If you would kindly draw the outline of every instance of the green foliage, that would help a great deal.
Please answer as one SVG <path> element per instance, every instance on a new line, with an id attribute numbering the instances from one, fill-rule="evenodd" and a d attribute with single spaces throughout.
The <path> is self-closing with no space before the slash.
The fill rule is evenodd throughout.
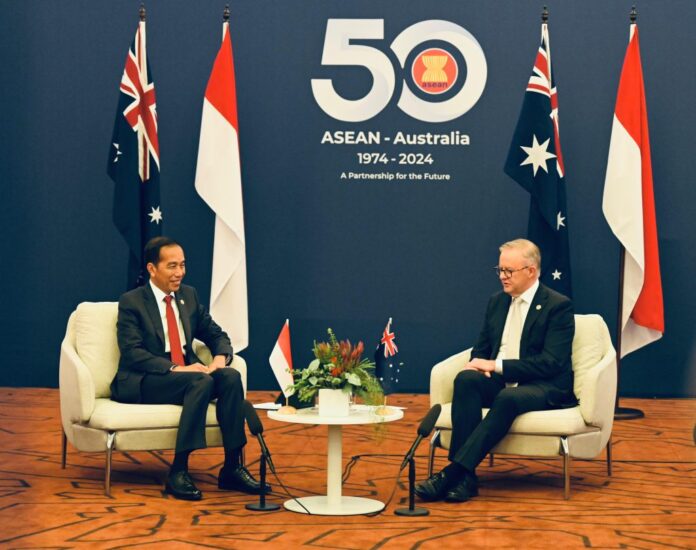
<path id="1" fill-rule="evenodd" d="M 364 403 L 371 405 L 379 405 L 383 403 L 383 394 L 381 386 L 372 373 L 375 367 L 374 362 L 361 357 L 365 347 L 362 342 L 358 342 L 354 347 L 349 340 L 338 341 L 332 329 L 328 328 L 329 342 L 314 342 L 313 351 L 315 358 L 305 369 L 292 371 L 293 377 L 295 382 L 292 387 L 299 399 L 306 402 L 313 400 L 319 389 L 340 389 L 362 399 Z"/>

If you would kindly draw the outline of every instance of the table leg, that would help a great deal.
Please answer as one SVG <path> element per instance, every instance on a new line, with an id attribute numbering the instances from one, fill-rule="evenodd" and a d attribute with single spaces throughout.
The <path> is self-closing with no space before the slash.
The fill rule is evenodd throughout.
<path id="1" fill-rule="evenodd" d="M 372 499 L 360 497 L 342 496 L 342 425 L 328 425 L 327 474 L 327 488 L 325 496 L 312 496 L 289 500 L 284 503 L 285 508 L 294 512 L 322 515 L 345 515 L 368 514 L 381 511 L 385 506 L 382 502 Z"/>
<path id="2" fill-rule="evenodd" d="M 327 499 L 329 506 L 339 506 L 341 502 L 342 492 L 342 425 L 328 425 L 328 432 L 327 469 Z"/>

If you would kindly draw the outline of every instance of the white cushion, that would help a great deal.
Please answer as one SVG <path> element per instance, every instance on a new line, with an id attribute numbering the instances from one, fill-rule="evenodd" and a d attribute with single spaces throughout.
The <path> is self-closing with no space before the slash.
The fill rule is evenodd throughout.
<path id="1" fill-rule="evenodd" d="M 580 411 L 580 406 L 571 408 L 529 412 L 516 417 L 508 433 L 525 434 L 570 435 L 595 430 L 595 428 L 586 425 Z M 451 403 L 444 404 L 436 425 L 440 428 L 452 429 L 451 411 Z M 490 409 L 483 409 L 483 417 L 487 414 Z"/>
<path id="2" fill-rule="evenodd" d="M 110 396 L 110 385 L 117 371 L 120 354 L 117 343 L 116 326 L 118 307 L 117 302 L 83 302 L 76 308 L 75 327 L 75 343 L 77 352 L 84 363 L 91 372 L 95 387 L 95 394 L 97 398 Z"/>
<path id="3" fill-rule="evenodd" d="M 546 434 L 569 435 L 584 432 L 593 429 L 586 425 L 584 420 L 580 412 L 580 406 L 570 408 L 528 412 L 517 417 L 511 426 L 510 433 L 525 434 Z M 487 408 L 483 412 L 488 413 Z"/>
<path id="4" fill-rule="evenodd" d="M 102 398 L 96 400 L 95 408 L 88 424 L 91 428 L 111 431 L 141 429 L 178 428 L 182 407 L 178 405 L 123 404 Z M 211 404 L 208 408 L 206 419 L 206 425 L 217 425 L 215 405 Z"/>

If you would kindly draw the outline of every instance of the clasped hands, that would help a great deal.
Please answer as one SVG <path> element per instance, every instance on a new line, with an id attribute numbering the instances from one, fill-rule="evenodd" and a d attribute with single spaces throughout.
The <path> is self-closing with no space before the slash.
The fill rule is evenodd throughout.
<path id="1" fill-rule="evenodd" d="M 495 371 L 495 360 L 487 360 L 479 358 L 475 358 L 466 365 L 463 370 L 475 370 L 482 373 L 485 376 L 489 378 L 491 377 L 491 373 Z"/>
<path id="2" fill-rule="evenodd" d="M 190 365 L 182 366 L 177 366 L 172 369 L 172 372 L 200 372 L 208 374 L 211 374 L 218 369 L 225 368 L 226 359 L 226 355 L 216 355 L 210 365 L 207 366 L 197 362 Z"/>

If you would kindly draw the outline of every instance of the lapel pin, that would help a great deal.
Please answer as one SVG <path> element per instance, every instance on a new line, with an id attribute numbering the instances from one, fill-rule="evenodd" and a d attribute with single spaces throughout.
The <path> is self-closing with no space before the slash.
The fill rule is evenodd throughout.
<path id="1" fill-rule="evenodd" d="M 183 299 L 180 299 L 180 304 L 182 305 L 186 304 L 185 303 Z M 541 307 L 539 306 L 538 306 L 539 308 Z"/>
<path id="2" fill-rule="evenodd" d="M 537 311 L 541 310 L 542 306 L 540 305 L 536 305 L 536 309 Z"/>

